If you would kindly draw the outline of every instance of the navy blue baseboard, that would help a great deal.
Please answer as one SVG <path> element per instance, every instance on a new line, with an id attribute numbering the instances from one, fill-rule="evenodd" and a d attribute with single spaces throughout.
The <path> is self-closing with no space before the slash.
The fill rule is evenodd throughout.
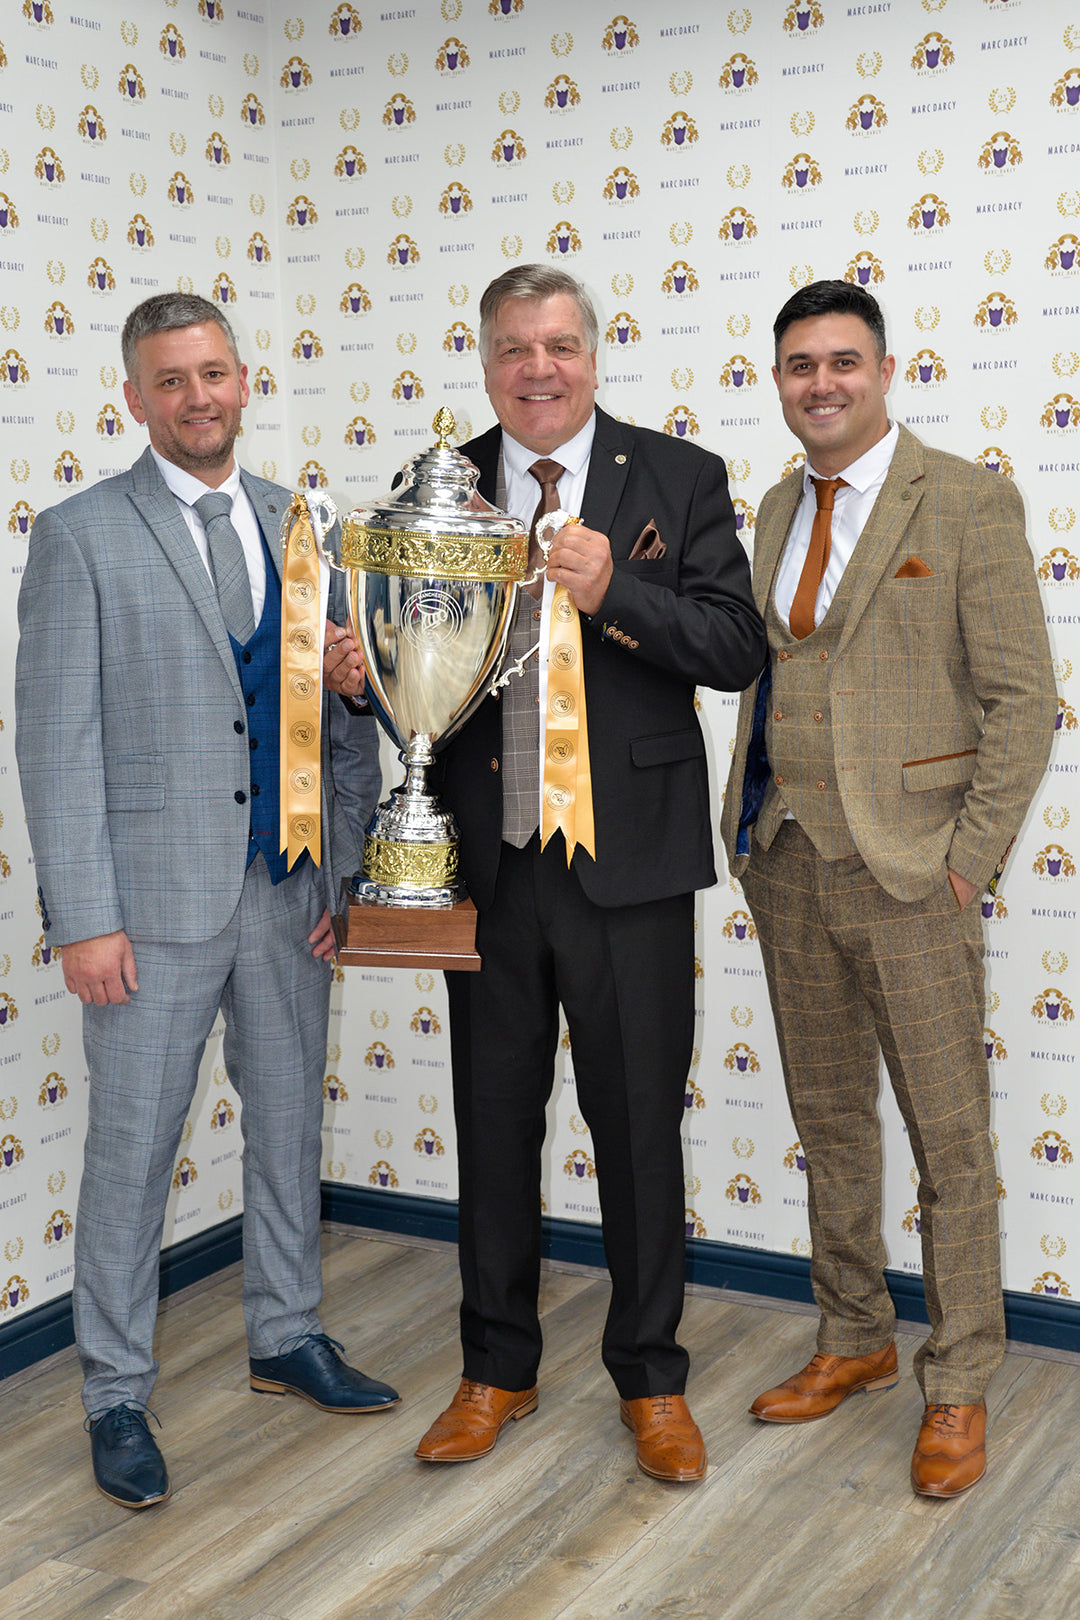
<path id="1" fill-rule="evenodd" d="M 690 1239 L 687 1244 L 687 1280 L 701 1285 L 812 1304 L 808 1259 L 794 1255 L 730 1245 L 705 1239 Z M 352 1186 L 323 1183 L 323 1219 L 380 1230 L 457 1241 L 457 1204 L 452 1202 Z M 1005 1291 L 1006 1332 L 1010 1340 L 1080 1353 L 1080 1304 L 1034 1295 Z M 546 1217 L 543 1222 L 543 1252 L 549 1258 L 600 1267 L 605 1263 L 600 1227 L 592 1224 Z M 885 1274 L 901 1321 L 927 1324 L 922 1276 L 890 1270 Z"/>
<path id="2" fill-rule="evenodd" d="M 687 1281 L 772 1298 L 812 1303 L 807 1258 L 692 1238 L 687 1245 Z M 384 1232 L 453 1242 L 457 1240 L 457 1202 L 324 1182 L 322 1190 L 322 1219 Z M 70 1345 L 74 1340 L 70 1294 L 27 1312 L 0 1329 L 0 1380 Z M 242 1259 L 241 1217 L 235 1217 L 170 1247 L 161 1257 L 161 1294 L 165 1296 Z M 1029 1294 L 1005 1292 L 1006 1331 L 1010 1340 L 1080 1353 L 1080 1304 Z M 600 1227 L 591 1224 L 546 1217 L 543 1222 L 543 1253 L 552 1259 L 598 1267 L 605 1266 Z M 890 1270 L 886 1276 L 901 1321 L 927 1323 L 922 1277 Z"/>

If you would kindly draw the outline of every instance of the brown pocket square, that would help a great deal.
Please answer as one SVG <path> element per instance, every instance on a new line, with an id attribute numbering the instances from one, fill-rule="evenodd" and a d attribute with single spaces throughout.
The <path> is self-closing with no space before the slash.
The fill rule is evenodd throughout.
<path id="1" fill-rule="evenodd" d="M 666 544 L 660 537 L 655 521 L 650 519 L 635 543 L 629 555 L 630 560 L 658 560 L 666 554 Z"/>
<path id="2" fill-rule="evenodd" d="M 933 577 L 933 570 L 926 565 L 917 555 L 912 555 L 905 561 L 897 571 L 894 577 L 898 579 L 911 578 L 924 578 Z"/>

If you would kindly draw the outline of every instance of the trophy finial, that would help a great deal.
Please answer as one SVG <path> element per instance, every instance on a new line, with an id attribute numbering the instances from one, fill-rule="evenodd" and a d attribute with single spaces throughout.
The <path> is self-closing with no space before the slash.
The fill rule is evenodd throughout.
<path id="1" fill-rule="evenodd" d="M 433 428 L 437 436 L 437 443 L 436 448 L 441 449 L 449 448 L 450 436 L 453 432 L 455 425 L 455 419 L 451 410 L 444 406 L 439 409 L 433 420 Z"/>

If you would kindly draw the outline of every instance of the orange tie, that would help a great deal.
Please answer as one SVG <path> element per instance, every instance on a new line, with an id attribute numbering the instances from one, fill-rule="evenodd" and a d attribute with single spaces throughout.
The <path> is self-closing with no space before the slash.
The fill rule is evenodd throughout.
<path id="1" fill-rule="evenodd" d="M 789 628 L 796 638 L 803 639 L 814 630 L 817 596 L 828 565 L 831 547 L 831 518 L 836 492 L 841 487 L 848 487 L 843 478 L 823 479 L 812 478 L 815 488 L 817 507 L 813 521 L 808 551 L 793 600 L 789 617 Z"/>

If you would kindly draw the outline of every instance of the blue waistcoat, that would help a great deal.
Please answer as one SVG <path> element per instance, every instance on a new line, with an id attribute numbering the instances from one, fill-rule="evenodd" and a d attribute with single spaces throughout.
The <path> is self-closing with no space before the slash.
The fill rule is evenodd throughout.
<path id="1" fill-rule="evenodd" d="M 261 618 L 254 633 L 245 646 L 230 638 L 247 709 L 248 735 L 250 754 L 250 786 L 251 832 L 247 861 L 248 866 L 261 851 L 274 885 L 287 877 L 287 855 L 280 851 L 279 794 L 280 639 L 281 629 L 280 583 L 264 535 L 263 546 L 266 574 L 266 592 Z"/>

